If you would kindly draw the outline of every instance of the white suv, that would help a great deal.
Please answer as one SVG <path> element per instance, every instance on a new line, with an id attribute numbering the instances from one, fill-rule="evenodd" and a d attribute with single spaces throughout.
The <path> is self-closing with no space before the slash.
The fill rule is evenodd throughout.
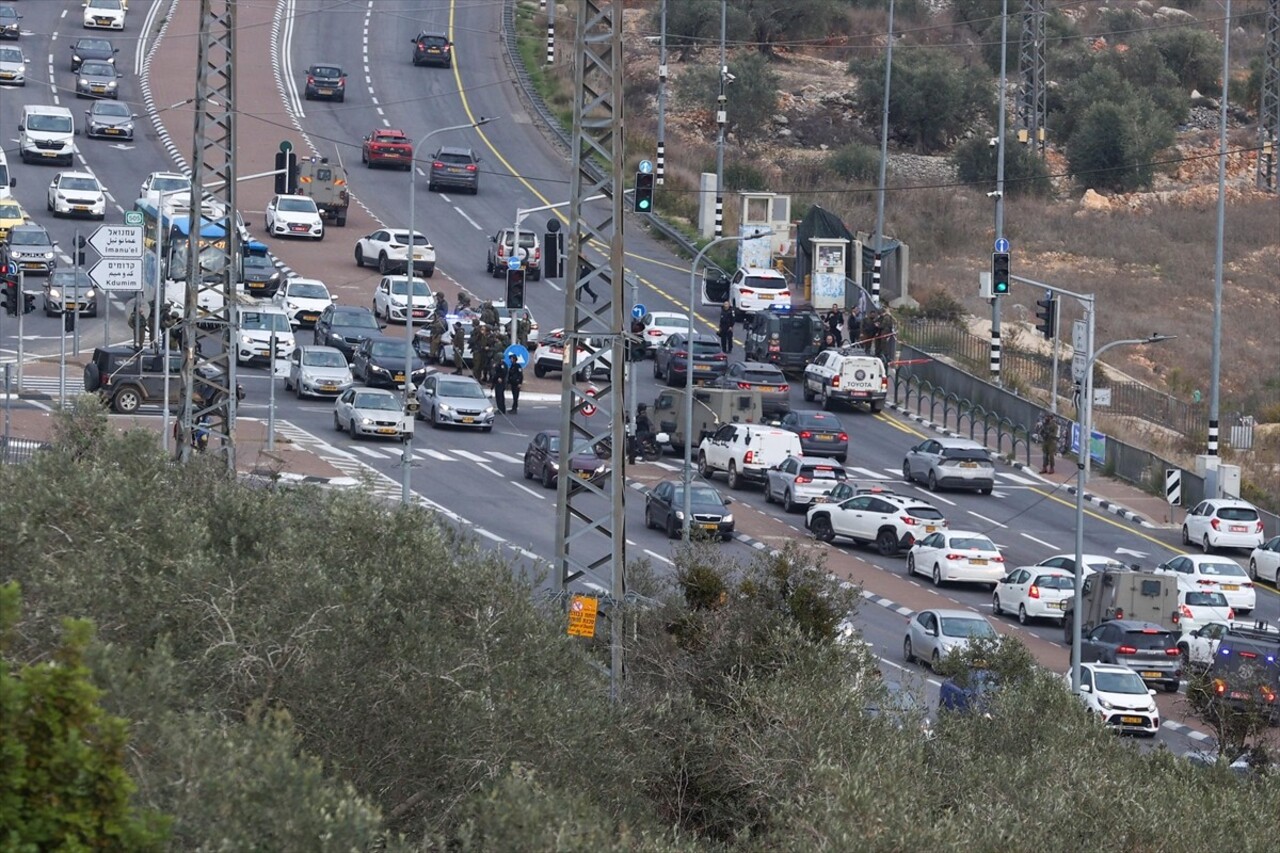
<path id="1" fill-rule="evenodd" d="M 257 361 L 271 362 L 271 340 L 274 334 L 276 345 L 276 359 L 287 360 L 296 348 L 296 343 L 289 317 L 280 307 L 266 303 L 259 305 L 237 306 L 238 337 L 236 351 L 237 363 L 246 364 Z"/>
<path id="2" fill-rule="evenodd" d="M 865 544 L 874 544 L 882 555 L 891 556 L 910 549 L 914 543 L 930 534 L 947 528 L 948 524 L 943 514 L 930 504 L 913 498 L 887 493 L 870 493 L 856 496 L 837 504 L 819 503 L 810 508 L 806 516 L 806 527 L 819 540 L 829 542 L 840 536 Z"/>
<path id="3" fill-rule="evenodd" d="M 729 299 L 734 312 L 740 316 L 748 313 L 769 310 L 791 310 L 792 298 L 786 278 L 779 272 L 770 268 L 743 267 L 736 272 L 730 281 Z"/>
<path id="4" fill-rule="evenodd" d="M 1252 549 L 1262 546 L 1264 539 L 1264 524 L 1257 510 L 1253 505 L 1241 500 L 1223 499 L 1212 499 L 1202 501 L 1187 513 L 1182 529 L 1182 541 L 1184 545 L 1199 544 L 1205 553 L 1211 553 L 1214 548 L 1235 548 Z"/>
<path id="5" fill-rule="evenodd" d="M 799 457 L 803 455 L 799 436 L 795 433 L 776 428 L 744 423 L 724 424 L 713 434 L 703 439 L 698 449 L 697 462 L 700 475 L 709 480 L 716 471 L 726 471 L 729 488 L 740 488 L 748 481 L 765 483 L 768 470 L 792 456 Z"/>
<path id="6" fill-rule="evenodd" d="M 105 218 L 106 199 L 104 191 L 98 180 L 93 174 L 85 172 L 59 172 L 48 187 L 47 209 L 57 216 L 81 215 L 101 220 Z"/>
<path id="7" fill-rule="evenodd" d="M 865 405 L 874 413 L 880 412 L 887 396 L 888 384 L 884 362 L 877 357 L 834 349 L 822 351 L 804 370 L 802 389 L 805 401 L 811 402 L 816 398 L 820 399 L 824 409 L 830 409 L 833 402 L 839 401 L 849 405 Z"/>

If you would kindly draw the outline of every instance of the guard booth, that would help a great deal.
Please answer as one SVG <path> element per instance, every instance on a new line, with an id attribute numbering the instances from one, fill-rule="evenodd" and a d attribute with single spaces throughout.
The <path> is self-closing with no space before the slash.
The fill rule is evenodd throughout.
<path id="1" fill-rule="evenodd" d="M 819 311 L 845 307 L 850 304 L 846 298 L 846 274 L 849 240 L 842 238 L 816 238 L 811 238 L 812 248 L 812 266 L 806 282 L 805 290 L 808 301 Z"/>
<path id="2" fill-rule="evenodd" d="M 824 309 L 837 305 L 842 308 L 855 307 L 860 303 L 858 289 L 847 287 L 842 279 L 850 279 L 854 282 L 862 282 L 862 244 L 835 214 L 815 205 L 796 227 L 794 244 L 794 271 L 797 287 L 802 287 L 815 308 Z M 832 302 L 838 297 L 827 295 L 825 303 L 820 303 L 814 289 L 814 276 L 821 263 L 822 276 L 828 276 L 824 287 L 834 292 L 835 271 L 830 271 L 833 262 L 842 262 L 839 302 Z M 830 247 L 843 244 L 844 248 L 842 254 L 836 254 Z M 823 253 L 821 257 L 817 254 L 820 248 Z"/>
<path id="3" fill-rule="evenodd" d="M 768 229 L 774 232 L 767 238 L 762 238 L 761 243 L 767 239 L 768 258 L 762 257 L 761 249 L 743 240 L 739 245 L 739 266 L 772 267 L 775 259 L 788 257 L 793 251 L 790 216 L 791 196 L 767 192 L 742 192 L 740 215 L 741 234 L 747 235 Z"/>

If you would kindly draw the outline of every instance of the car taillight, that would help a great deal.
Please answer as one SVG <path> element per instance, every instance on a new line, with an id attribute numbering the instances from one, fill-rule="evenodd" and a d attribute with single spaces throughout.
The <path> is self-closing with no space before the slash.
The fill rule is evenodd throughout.
<path id="1" fill-rule="evenodd" d="M 1032 584 L 1029 588 L 1028 593 L 1029 598 L 1035 599 L 1039 599 L 1041 595 L 1040 591 L 1037 585 Z"/>
<path id="2" fill-rule="evenodd" d="M 1225 694 L 1226 690 L 1226 684 L 1224 680 L 1220 679 L 1214 679 L 1213 684 L 1213 690 L 1216 695 L 1221 696 Z"/>
<path id="3" fill-rule="evenodd" d="M 848 435 L 844 432 L 840 432 L 838 438 L 838 440 L 842 442 L 848 442 Z"/>
<path id="4" fill-rule="evenodd" d="M 919 524 L 919 520 L 909 516 L 903 516 L 899 518 L 903 523 L 909 526 L 915 526 Z"/>
<path id="5" fill-rule="evenodd" d="M 788 290 L 781 290 L 778 295 L 782 297 L 790 297 L 790 294 Z"/>
<path id="6" fill-rule="evenodd" d="M 804 439 L 809 439 L 813 437 L 813 435 L 810 431 L 804 430 L 799 433 L 799 437 L 803 440 Z"/>
<path id="7" fill-rule="evenodd" d="M 444 168 L 444 163 L 440 161 L 433 161 L 432 168 L 439 169 Z M 501 246 L 499 251 L 500 255 L 502 251 Z"/>
<path id="8" fill-rule="evenodd" d="M 881 391 L 887 391 L 888 384 L 887 381 L 887 377 L 881 377 Z"/>
<path id="9" fill-rule="evenodd" d="M 1215 531 L 1220 530 L 1220 520 L 1217 518 L 1213 518 L 1210 522 L 1211 526 Z"/>
<path id="10" fill-rule="evenodd" d="M 742 288 L 740 291 L 740 295 L 745 296 L 754 296 L 754 291 L 750 289 L 746 288 Z"/>
<path id="11" fill-rule="evenodd" d="M 1244 582 L 1240 585 L 1246 589 L 1252 589 L 1255 585 L 1251 582 Z"/>
<path id="12" fill-rule="evenodd" d="M 1191 610 L 1187 605 L 1183 604 L 1179 608 L 1177 612 L 1174 613 L 1175 617 L 1181 614 L 1181 616 L 1188 618 L 1194 618 L 1194 615 Z"/>
<path id="13" fill-rule="evenodd" d="M 535 262 L 540 261 L 541 253 L 540 247 L 533 250 L 533 258 Z"/>
<path id="14" fill-rule="evenodd" d="M 1235 619 L 1235 614 L 1233 608 L 1229 608 L 1228 613 L 1228 621 L 1231 621 Z"/>
<path id="15" fill-rule="evenodd" d="M 307 80 L 307 85 L 315 85 L 315 79 L 313 75 L 308 75 Z"/>
<path id="16" fill-rule="evenodd" d="M 737 385 L 740 390 L 750 390 L 752 386 L 747 382 L 738 381 Z"/>
<path id="17" fill-rule="evenodd" d="M 1165 655 L 1172 657 L 1177 657 L 1181 654 L 1180 650 L 1176 647 L 1165 648 Z"/>
<path id="18" fill-rule="evenodd" d="M 1256 524 L 1256 533 L 1261 534 L 1264 532 L 1264 525 L 1262 521 L 1258 521 Z"/>
<path id="19" fill-rule="evenodd" d="M 747 450 L 744 455 L 744 464 L 752 464 L 755 456 L 755 452 L 751 450 Z"/>
<path id="20" fill-rule="evenodd" d="M 831 380 L 831 384 L 833 388 L 840 388 L 840 379 L 839 375 L 834 375 Z"/>
<path id="21" fill-rule="evenodd" d="M 713 360 L 718 361 L 727 361 L 727 354 L 723 353 L 717 353 L 713 358 Z"/>
<path id="22" fill-rule="evenodd" d="M 1124 618 L 1124 612 L 1122 608 L 1116 608 L 1115 614 L 1113 618 L 1118 620 Z"/>
<path id="23" fill-rule="evenodd" d="M 1205 586 L 1217 586 L 1217 581 L 1209 579 L 1198 579 L 1197 584 Z"/>
<path id="24" fill-rule="evenodd" d="M 649 329 L 646 334 L 649 336 L 658 337 L 662 336 L 663 332 L 657 329 Z"/>
<path id="25" fill-rule="evenodd" d="M 797 484 L 805 484 L 813 482 L 812 477 L 800 476 L 796 477 L 794 482 Z"/>
<path id="26" fill-rule="evenodd" d="M 1128 646 L 1119 646 L 1116 650 L 1116 654 L 1123 655 L 1133 655 L 1137 653 L 1136 647 Z"/>
<path id="27" fill-rule="evenodd" d="M 1276 692 L 1270 687 L 1266 685 L 1260 686 L 1260 691 L 1265 700 L 1270 703 L 1276 702 Z"/>
<path id="28" fill-rule="evenodd" d="M 780 386 L 779 385 L 778 390 L 783 393 L 789 393 L 789 384 L 784 384 Z"/>
<path id="29" fill-rule="evenodd" d="M 477 166 L 474 164 L 468 164 L 466 168 L 468 171 L 473 172 L 477 171 Z"/>

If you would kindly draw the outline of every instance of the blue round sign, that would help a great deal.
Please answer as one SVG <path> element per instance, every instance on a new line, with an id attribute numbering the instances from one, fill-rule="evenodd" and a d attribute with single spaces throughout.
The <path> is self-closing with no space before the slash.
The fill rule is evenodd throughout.
<path id="1" fill-rule="evenodd" d="M 522 368 L 526 367 L 530 358 L 530 354 L 527 348 L 518 344 L 512 344 L 505 349 L 503 353 L 503 359 L 504 363 L 509 363 L 511 356 L 515 356 L 518 365 Z"/>
<path id="2" fill-rule="evenodd" d="M 642 319 L 648 313 L 646 307 L 642 304 L 636 303 L 631 310 L 631 316 L 636 319 Z"/>
<path id="3" fill-rule="evenodd" d="M 646 159 L 640 161 L 638 165 L 638 171 L 645 174 L 653 173 L 653 163 Z"/>
<path id="4" fill-rule="evenodd" d="M 994 244 L 994 251 L 998 253 L 1008 253 L 1010 250 L 1010 243 L 1008 239 L 1004 238 L 998 238 Z"/>
<path id="5" fill-rule="evenodd" d="M 522 260 L 516 257 L 512 257 L 508 259 L 508 270 L 517 270 L 521 269 L 522 265 Z"/>

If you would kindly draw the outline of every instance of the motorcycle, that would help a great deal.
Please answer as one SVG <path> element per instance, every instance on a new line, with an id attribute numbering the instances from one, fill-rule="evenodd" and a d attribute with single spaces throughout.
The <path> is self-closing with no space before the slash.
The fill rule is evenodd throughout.
<path id="1" fill-rule="evenodd" d="M 649 434 L 642 437 L 630 436 L 632 446 L 629 458 L 634 459 L 643 459 L 648 462 L 653 462 L 659 460 L 663 453 L 663 446 L 669 438 L 664 432 L 656 434 Z"/>

